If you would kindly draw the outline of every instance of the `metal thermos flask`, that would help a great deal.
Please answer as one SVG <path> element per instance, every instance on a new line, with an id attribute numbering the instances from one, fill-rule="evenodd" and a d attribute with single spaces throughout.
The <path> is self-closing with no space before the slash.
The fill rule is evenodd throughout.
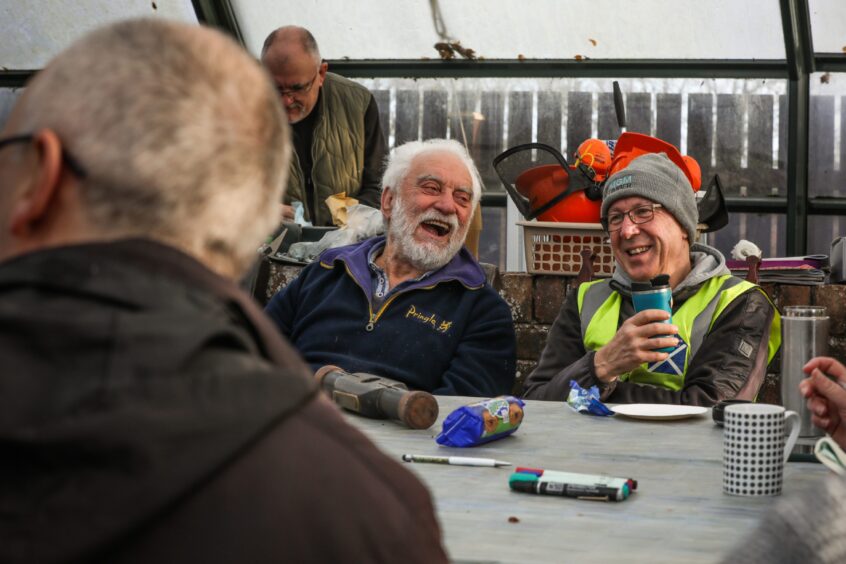
<path id="1" fill-rule="evenodd" d="M 801 368 L 813 357 L 828 355 L 829 318 L 824 307 L 816 306 L 787 306 L 781 319 L 783 333 L 781 375 L 781 391 L 782 403 L 785 408 L 797 412 L 800 416 L 801 424 L 799 436 L 808 438 L 824 436 L 824 431 L 814 426 L 811 421 L 811 414 L 806 405 L 806 401 L 799 391 L 798 383 L 807 376 Z"/>
<path id="2" fill-rule="evenodd" d="M 669 284 L 669 275 L 665 274 L 660 274 L 648 282 L 633 282 L 631 287 L 632 291 L 631 294 L 634 308 L 636 313 L 650 309 L 661 309 L 667 312 L 672 316 L 672 290 Z M 667 347 L 654 350 L 669 353 L 674 351 L 675 347 Z M 672 318 L 671 317 L 663 323 L 672 324 Z M 667 337 L 671 335 L 659 335 L 652 338 Z"/>

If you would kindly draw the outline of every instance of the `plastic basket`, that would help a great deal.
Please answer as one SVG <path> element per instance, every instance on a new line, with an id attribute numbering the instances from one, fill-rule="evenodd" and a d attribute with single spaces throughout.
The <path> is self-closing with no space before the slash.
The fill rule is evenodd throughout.
<path id="1" fill-rule="evenodd" d="M 614 270 L 614 259 L 607 235 L 599 224 L 525 221 L 518 221 L 517 224 L 523 227 L 526 262 L 528 272 L 534 274 L 577 275 L 581 267 L 582 258 L 580 252 L 586 248 L 594 252 L 593 264 L 595 277 L 610 277 Z"/>

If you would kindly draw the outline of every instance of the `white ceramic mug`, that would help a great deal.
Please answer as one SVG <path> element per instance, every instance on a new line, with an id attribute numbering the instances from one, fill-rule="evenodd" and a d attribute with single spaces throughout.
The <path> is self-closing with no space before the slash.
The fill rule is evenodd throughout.
<path id="1" fill-rule="evenodd" d="M 800 419 L 795 411 L 786 411 L 784 407 L 766 404 L 740 404 L 727 406 L 724 413 L 723 488 L 724 492 L 731 495 L 746 496 L 780 495 L 782 488 L 784 465 L 796 441 L 800 428 Z M 785 442 L 785 426 L 789 427 L 789 436 Z"/>

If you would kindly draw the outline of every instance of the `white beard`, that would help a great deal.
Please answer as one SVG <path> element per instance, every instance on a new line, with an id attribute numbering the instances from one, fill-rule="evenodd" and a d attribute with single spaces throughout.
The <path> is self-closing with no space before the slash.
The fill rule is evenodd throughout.
<path id="1" fill-rule="evenodd" d="M 414 218 L 400 197 L 394 199 L 395 205 L 394 212 L 388 225 L 388 236 L 396 248 L 398 256 L 405 260 L 415 268 L 422 271 L 431 271 L 439 269 L 448 263 L 459 251 L 464 242 L 469 223 L 461 226 L 456 215 L 446 215 L 431 209 Z M 414 232 L 421 222 L 429 220 L 436 220 L 444 222 L 451 226 L 449 238 L 445 246 L 433 241 L 420 242 L 414 238 Z"/>

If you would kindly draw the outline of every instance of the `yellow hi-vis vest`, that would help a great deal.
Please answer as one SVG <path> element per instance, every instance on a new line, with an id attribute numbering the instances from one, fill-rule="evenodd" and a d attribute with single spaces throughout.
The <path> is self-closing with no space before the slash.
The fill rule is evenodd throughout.
<path id="1" fill-rule="evenodd" d="M 660 386 L 676 391 L 682 389 L 689 360 L 695 356 L 716 319 L 731 302 L 750 289 L 757 288 L 764 293 L 757 285 L 730 275 L 723 275 L 710 279 L 672 315 L 672 321 L 679 329 L 679 335 L 687 345 L 682 374 L 668 374 L 657 372 L 650 372 L 645 364 L 630 372 L 620 376 L 620 380 Z M 597 350 L 611 340 L 617 331 L 622 296 L 612 289 L 608 280 L 599 280 L 581 284 L 578 290 L 578 307 L 581 324 L 581 332 L 585 349 L 589 351 Z M 776 309 L 771 325 L 768 344 L 768 364 L 772 359 L 781 344 L 780 317 Z"/>

